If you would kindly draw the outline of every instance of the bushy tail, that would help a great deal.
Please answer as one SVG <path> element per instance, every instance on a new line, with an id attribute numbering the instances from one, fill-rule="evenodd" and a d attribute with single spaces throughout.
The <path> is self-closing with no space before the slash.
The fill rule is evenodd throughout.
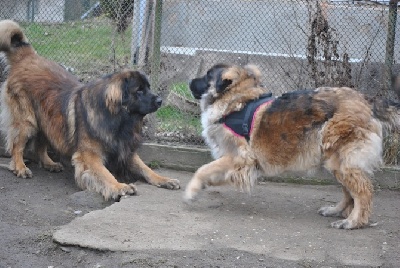
<path id="1" fill-rule="evenodd" d="M 5 52 L 7 56 L 10 52 L 11 53 L 20 47 L 23 46 L 29 45 L 28 40 L 23 32 L 22 28 L 15 22 L 11 20 L 3 20 L 1 21 L 0 22 L 0 51 Z"/>
<path id="2" fill-rule="evenodd" d="M 393 129 L 394 130 L 400 130 L 400 103 L 388 100 L 374 100 L 373 105 L 373 113 L 375 117 L 385 124 L 385 126 L 389 128 L 389 130 Z"/>

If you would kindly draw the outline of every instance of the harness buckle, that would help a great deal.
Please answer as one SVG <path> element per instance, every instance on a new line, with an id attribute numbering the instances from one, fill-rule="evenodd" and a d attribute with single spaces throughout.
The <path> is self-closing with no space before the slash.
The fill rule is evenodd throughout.
<path id="1" fill-rule="evenodd" d="M 244 129 L 244 134 L 247 135 L 249 134 L 249 128 L 247 123 L 243 123 L 242 125 L 243 131 Z"/>

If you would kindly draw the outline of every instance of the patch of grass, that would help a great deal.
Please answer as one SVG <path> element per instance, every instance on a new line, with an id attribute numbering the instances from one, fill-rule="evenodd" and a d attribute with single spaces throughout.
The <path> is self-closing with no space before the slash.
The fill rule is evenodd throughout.
<path id="1" fill-rule="evenodd" d="M 112 49 L 112 45 L 114 33 L 114 27 L 111 21 L 105 18 L 98 18 L 91 20 L 68 22 L 55 24 L 37 23 L 21 23 L 22 26 L 29 41 L 38 53 L 40 55 L 68 67 L 72 67 L 77 76 L 86 80 L 90 80 L 94 77 L 113 72 L 114 58 L 117 63 L 116 68 L 124 67 L 129 65 L 130 53 L 131 30 L 127 29 L 123 34 L 115 34 L 114 42 L 115 52 L 115 58 Z M 179 132 L 185 134 L 201 135 L 201 126 L 199 118 L 193 115 L 184 113 L 178 109 L 171 106 L 164 106 L 158 110 L 156 114 L 158 131 L 167 132 Z M 189 100 L 194 100 L 187 83 L 183 82 L 179 82 L 171 85 L 170 90 L 183 97 Z"/>
<path id="2" fill-rule="evenodd" d="M 157 169 L 161 167 L 161 163 L 158 161 L 154 160 L 152 161 L 147 165 L 152 169 Z"/>
<path id="3" fill-rule="evenodd" d="M 171 91 L 174 92 L 179 95 L 185 98 L 186 99 L 195 101 L 193 100 L 195 100 L 189 88 L 189 86 L 187 83 L 183 82 L 179 82 L 174 84 L 171 86 Z"/>
<path id="4" fill-rule="evenodd" d="M 201 125 L 200 121 L 198 117 L 193 115 L 184 113 L 177 108 L 169 105 L 161 107 L 156 113 L 156 116 L 158 120 L 158 130 L 164 132 L 181 131 L 185 133 L 191 133 L 199 135 L 201 134 Z"/>
<path id="5" fill-rule="evenodd" d="M 192 134 L 200 136 L 201 134 L 201 125 L 199 117 L 181 110 L 173 105 L 167 105 L 162 107 L 156 112 L 156 116 L 158 120 L 158 132 L 178 132 L 184 134 Z M 184 82 L 178 82 L 170 86 L 170 91 L 188 100 L 194 101 L 195 100 L 190 91 L 188 84 Z"/>
<path id="6" fill-rule="evenodd" d="M 29 40 L 35 49 L 40 55 L 71 67 L 84 70 L 94 68 L 98 68 L 102 65 L 110 65 L 110 61 L 113 57 L 113 52 L 111 48 L 113 35 L 113 26 L 110 21 L 102 19 L 97 21 L 79 21 L 56 24 L 28 23 L 21 23 Z M 116 35 L 115 40 L 115 59 L 130 57 L 130 37 L 131 31 L 127 30 L 123 35 Z"/>

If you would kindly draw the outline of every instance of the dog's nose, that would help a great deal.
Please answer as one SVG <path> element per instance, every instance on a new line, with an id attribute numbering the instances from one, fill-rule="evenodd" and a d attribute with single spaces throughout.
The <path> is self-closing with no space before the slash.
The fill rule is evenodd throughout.
<path id="1" fill-rule="evenodd" d="M 159 107 L 161 107 L 162 103 L 162 98 L 161 97 L 157 97 L 156 100 L 156 105 Z"/>

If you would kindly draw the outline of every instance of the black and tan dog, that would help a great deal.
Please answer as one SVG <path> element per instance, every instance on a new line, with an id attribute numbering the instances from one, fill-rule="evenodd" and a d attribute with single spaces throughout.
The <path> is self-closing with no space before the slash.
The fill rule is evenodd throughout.
<path id="1" fill-rule="evenodd" d="M 322 207 L 318 212 L 324 216 L 342 216 L 346 219 L 333 222 L 332 227 L 349 229 L 367 226 L 371 212 L 373 189 L 369 176 L 382 163 L 382 125 L 398 127 L 400 122 L 399 111 L 400 105 L 386 101 L 370 102 L 360 93 L 349 88 L 318 88 L 314 90 L 290 92 L 275 98 L 264 97 L 266 89 L 260 86 L 260 72 L 256 66 L 239 67 L 220 64 L 210 69 L 205 76 L 191 80 L 190 88 L 195 98 L 200 99 L 203 134 L 216 160 L 199 168 L 185 190 L 185 200 L 192 200 L 204 186 L 213 185 L 232 184 L 246 190 L 250 190 L 260 175 L 272 176 L 285 171 L 308 170 L 322 166 L 332 173 L 342 185 L 344 197 L 335 207 Z M 261 98 L 265 99 L 257 107 L 249 123 L 245 120 L 243 126 L 249 126 L 247 134 L 240 133 L 227 123 L 231 115 L 248 108 L 249 104 Z"/>
<path id="2" fill-rule="evenodd" d="M 63 155 L 72 156 L 72 162 L 75 168 L 75 180 L 81 188 L 94 190 L 102 194 L 105 199 L 117 199 L 123 195 L 136 193 L 136 187 L 130 183 L 141 178 L 154 185 L 170 189 L 179 189 L 179 181 L 158 175 L 143 163 L 136 152 L 141 140 L 141 129 L 144 116 L 157 110 L 161 104 L 161 98 L 151 93 L 149 83 L 145 75 L 141 72 L 128 70 L 109 75 L 85 85 L 81 84 L 78 79 L 59 65 L 38 55 L 29 43 L 19 25 L 11 20 L 0 21 L 0 51 L 5 52 L 10 67 L 8 77 L 1 88 L 1 116 L 3 131 L 6 137 L 6 146 L 11 155 L 10 169 L 19 177 L 30 178 L 33 174 L 23 161 L 23 153 L 27 143 L 32 140 L 39 158 L 40 163 L 45 169 L 57 172 L 63 169 L 61 163 L 55 163 L 48 155 L 47 150 L 48 144 Z M 128 183 L 119 183 L 114 176 Z"/>

